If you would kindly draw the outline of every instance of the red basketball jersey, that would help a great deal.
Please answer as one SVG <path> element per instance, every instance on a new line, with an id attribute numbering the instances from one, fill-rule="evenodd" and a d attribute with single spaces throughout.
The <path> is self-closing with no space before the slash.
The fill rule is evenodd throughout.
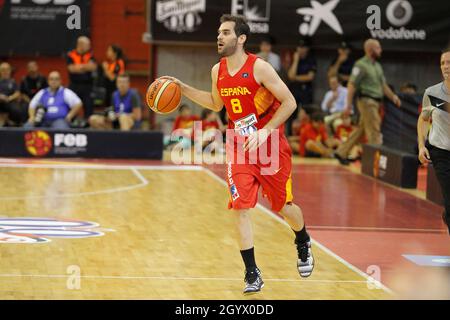
<path id="1" fill-rule="evenodd" d="M 217 89 L 225 105 L 229 119 L 229 128 L 236 129 L 240 135 L 246 136 L 251 133 L 263 127 L 270 120 L 280 104 L 275 98 L 272 93 L 256 81 L 254 77 L 254 65 L 258 57 L 252 54 L 248 54 L 247 60 L 240 70 L 232 77 L 228 71 L 226 58 L 222 58 L 220 61 L 217 83 Z M 280 134 L 284 132 L 283 125 L 280 128 Z"/>

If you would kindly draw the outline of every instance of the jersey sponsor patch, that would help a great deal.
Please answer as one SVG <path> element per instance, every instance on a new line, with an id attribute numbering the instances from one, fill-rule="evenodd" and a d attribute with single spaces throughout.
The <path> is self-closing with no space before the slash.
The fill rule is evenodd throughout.
<path id="1" fill-rule="evenodd" d="M 428 95 L 430 102 L 432 106 L 444 111 L 449 112 L 450 112 L 450 103 L 437 97 L 431 96 L 433 95 Z"/>
<path id="2" fill-rule="evenodd" d="M 239 194 L 237 190 L 237 188 L 235 184 L 234 184 L 230 186 L 230 191 L 233 202 L 234 201 L 239 198 Z"/>
<path id="3" fill-rule="evenodd" d="M 235 121 L 234 123 L 235 127 L 235 130 L 239 132 L 239 135 L 243 136 L 247 136 L 256 131 L 257 131 L 257 129 L 255 125 L 258 121 L 256 115 L 252 113 L 246 117 L 240 119 Z"/>

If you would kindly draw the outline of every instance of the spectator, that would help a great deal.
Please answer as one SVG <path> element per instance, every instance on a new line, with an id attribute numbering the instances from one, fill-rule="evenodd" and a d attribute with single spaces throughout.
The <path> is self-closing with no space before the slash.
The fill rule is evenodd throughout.
<path id="1" fill-rule="evenodd" d="M 39 69 L 38 65 L 36 61 L 30 61 L 27 65 L 27 75 L 23 78 L 21 82 L 20 89 L 22 100 L 28 105 L 36 93 L 42 89 L 48 87 L 47 79 L 39 73 Z"/>
<path id="2" fill-rule="evenodd" d="M 107 50 L 106 54 L 107 56 L 107 61 L 102 62 L 102 66 L 104 75 L 104 86 L 106 90 L 106 96 L 105 105 L 110 107 L 112 93 L 117 90 L 116 81 L 118 76 L 125 72 L 125 63 L 123 57 L 123 51 L 119 46 L 115 45 L 110 45 Z"/>
<path id="3" fill-rule="evenodd" d="M 345 108 L 346 101 L 347 95 L 347 88 L 343 87 L 339 82 L 337 76 L 333 76 L 328 79 L 330 89 L 331 90 L 327 91 L 321 104 L 322 111 L 329 114 L 333 114 L 339 112 L 343 112 Z"/>
<path id="4" fill-rule="evenodd" d="M 180 129 L 184 130 L 187 136 L 191 136 L 193 129 L 194 121 L 200 120 L 198 116 L 192 114 L 191 108 L 187 105 L 186 104 L 182 104 L 179 108 L 179 115 L 175 120 L 173 131 Z"/>
<path id="5" fill-rule="evenodd" d="M 186 104 L 182 104 L 178 109 L 179 114 L 176 118 L 173 126 L 172 133 L 171 137 L 166 137 L 164 141 L 164 145 L 172 148 L 176 144 L 180 146 L 184 149 L 191 147 L 192 137 L 193 139 L 194 122 L 200 120 L 198 116 L 192 114 L 191 108 Z"/>
<path id="6" fill-rule="evenodd" d="M 274 43 L 273 38 L 269 36 L 265 38 L 260 42 L 260 51 L 257 55 L 272 65 L 273 69 L 274 68 L 279 74 L 281 70 L 281 60 L 279 55 L 273 52 L 272 51 L 272 47 Z"/>
<path id="7" fill-rule="evenodd" d="M 202 118 L 203 141 L 202 145 L 203 149 L 210 145 L 210 151 L 216 150 L 223 153 L 224 151 L 222 144 L 223 137 L 222 135 L 226 129 L 222 122 L 218 116 L 218 114 L 208 109 L 204 109 L 202 112 Z M 222 133 L 219 140 L 214 140 L 218 131 Z"/>
<path id="8" fill-rule="evenodd" d="M 288 76 L 291 83 L 290 88 L 298 105 L 303 106 L 308 105 L 313 103 L 313 81 L 315 77 L 317 67 L 315 59 L 310 52 L 310 45 L 309 41 L 301 39 L 294 55 L 292 64 L 288 72 Z M 287 127 L 289 131 L 290 129 L 292 121 L 297 117 L 298 108 L 290 117 L 287 122 Z M 287 135 L 291 135 L 290 131 Z"/>
<path id="9" fill-rule="evenodd" d="M 37 127 L 46 127 L 63 130 L 70 128 L 70 124 L 74 118 L 82 109 L 82 100 L 71 90 L 62 86 L 60 73 L 56 71 L 51 71 L 48 77 L 49 87 L 45 89 L 41 89 L 32 99 L 29 106 L 29 117 L 28 121 L 24 126 L 28 128 Z"/>
<path id="10" fill-rule="evenodd" d="M 342 85 L 346 87 L 354 64 L 354 60 L 351 56 L 351 49 L 350 45 L 345 42 L 341 42 L 340 46 L 337 50 L 337 56 L 333 60 L 330 65 L 328 71 L 328 78 L 335 76 L 337 76 L 339 81 Z"/>
<path id="11" fill-rule="evenodd" d="M 321 104 L 321 110 L 327 114 L 324 120 L 329 133 L 335 132 L 335 127 L 342 123 L 341 117 L 342 113 L 345 109 L 345 107 L 347 96 L 347 88 L 343 87 L 339 82 L 337 76 L 331 76 L 328 80 L 330 89 L 331 90 L 327 91 Z"/>
<path id="12" fill-rule="evenodd" d="M 300 133 L 299 138 L 299 144 L 294 146 L 297 150 L 300 155 L 306 157 L 318 157 L 333 158 L 333 147 L 337 147 L 337 141 L 329 137 L 326 131 L 323 120 L 323 115 L 320 113 L 314 113 L 311 117 L 310 122 L 303 127 Z"/>
<path id="13" fill-rule="evenodd" d="M 202 131 L 206 131 L 210 129 L 216 129 L 222 131 L 220 132 L 224 132 L 226 129 L 222 122 L 216 113 L 211 110 L 205 108 L 202 112 L 202 118 L 201 116 L 202 122 Z"/>
<path id="14" fill-rule="evenodd" d="M 310 117 L 306 112 L 304 109 L 300 109 L 300 110 L 298 113 L 298 117 L 292 123 L 292 128 L 291 128 L 293 135 L 294 136 L 298 137 L 300 133 L 304 126 L 310 122 Z"/>
<path id="15" fill-rule="evenodd" d="M 82 36 L 77 39 L 76 48 L 68 53 L 67 57 L 68 73 L 69 71 L 70 83 L 69 88 L 77 94 L 81 99 L 83 103 L 85 118 L 89 118 L 93 111 L 93 103 L 91 95 L 93 87 L 93 73 L 98 68 L 91 50 L 91 43 L 89 37 Z"/>
<path id="16" fill-rule="evenodd" d="M 351 111 L 351 107 L 354 96 L 357 94 L 357 107 L 360 114 L 359 127 L 350 136 L 347 141 L 340 146 L 335 154 L 340 163 L 346 165 L 349 163 L 347 157 L 354 145 L 358 143 L 365 133 L 368 143 L 373 144 L 382 144 L 380 105 L 385 94 L 396 106 L 400 107 L 401 103 L 400 99 L 392 91 L 387 85 L 381 65 L 377 60 L 381 58 L 382 49 L 380 44 L 377 40 L 371 39 L 367 39 L 364 44 L 365 56 L 357 61 L 354 66 L 348 83 L 348 89 L 347 100 L 344 114 L 349 115 Z"/>
<path id="17" fill-rule="evenodd" d="M 7 125 L 14 125 L 15 122 L 20 122 L 21 116 L 20 117 L 21 111 L 18 102 L 20 96 L 20 92 L 17 85 L 15 81 L 11 76 L 12 71 L 11 67 L 9 63 L 4 62 L 0 64 L 0 127 Z"/>
<path id="18" fill-rule="evenodd" d="M 90 126 L 95 129 L 107 129 L 118 128 L 123 131 L 130 131 L 135 125 L 141 121 L 142 114 L 141 105 L 141 100 L 138 93 L 135 89 L 130 88 L 130 78 L 128 74 L 125 73 L 118 76 L 116 81 L 118 90 L 114 92 L 111 98 L 112 106 L 106 110 L 105 115 L 92 115 L 89 119 Z"/>

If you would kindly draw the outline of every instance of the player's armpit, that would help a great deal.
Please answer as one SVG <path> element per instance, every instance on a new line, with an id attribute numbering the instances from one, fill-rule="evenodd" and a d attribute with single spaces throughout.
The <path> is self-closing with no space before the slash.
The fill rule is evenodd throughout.
<path id="1" fill-rule="evenodd" d="M 292 94 L 286 85 L 281 79 L 277 73 L 270 64 L 258 58 L 255 63 L 254 70 L 254 76 L 256 81 L 261 84 L 272 93 L 277 100 L 284 106 L 288 108 L 293 112 L 297 106 L 294 98 Z"/>

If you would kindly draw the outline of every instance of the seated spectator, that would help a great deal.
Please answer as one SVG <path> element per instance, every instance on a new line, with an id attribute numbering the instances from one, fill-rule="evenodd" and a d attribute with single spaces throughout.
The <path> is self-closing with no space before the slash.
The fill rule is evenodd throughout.
<path id="1" fill-rule="evenodd" d="M 15 81 L 11 76 L 12 71 L 11 67 L 9 63 L 4 62 L 0 64 L 0 127 L 7 125 L 11 126 L 21 122 L 21 111 L 19 103 L 20 93 L 17 85 Z"/>
<path id="2" fill-rule="evenodd" d="M 128 131 L 132 129 L 135 124 L 141 121 L 142 114 L 140 98 L 136 90 L 130 88 L 130 77 L 126 74 L 120 74 L 117 79 L 117 89 L 113 94 L 111 99 L 112 103 L 112 106 L 106 110 L 105 114 L 100 115 L 96 114 L 92 115 L 89 119 L 90 126 L 95 129 L 106 129 L 119 128 L 123 131 Z"/>
<path id="3" fill-rule="evenodd" d="M 402 84 L 400 88 L 400 93 L 406 94 L 410 94 L 412 95 L 417 94 L 417 87 L 416 85 L 412 83 L 407 82 L 403 84 Z"/>
<path id="4" fill-rule="evenodd" d="M 299 149 L 298 151 L 301 156 L 308 157 L 317 157 L 334 158 L 334 153 L 333 148 L 337 147 L 338 143 L 335 139 L 329 138 L 325 128 L 323 119 L 323 115 L 319 113 L 314 113 L 311 117 L 310 123 L 304 126 L 300 133 L 299 142 Z"/>
<path id="5" fill-rule="evenodd" d="M 26 102 L 27 106 L 36 93 L 42 89 L 48 87 L 47 79 L 39 73 L 39 69 L 38 64 L 34 61 L 30 61 L 27 65 L 27 74 L 22 80 L 20 85 L 20 89 L 22 101 Z"/>
<path id="6" fill-rule="evenodd" d="M 329 133 L 333 133 L 335 129 L 338 125 L 342 123 L 341 116 L 345 109 L 347 96 L 347 88 L 343 87 L 339 82 L 337 76 L 333 76 L 329 78 L 329 84 L 330 90 L 326 92 L 321 104 L 321 108 L 327 115 L 324 119 L 327 129 Z"/>
<path id="7" fill-rule="evenodd" d="M 173 131 L 180 129 L 181 129 L 185 132 L 187 136 L 191 136 L 193 131 L 194 121 L 196 121 L 200 120 L 198 116 L 192 114 L 191 108 L 188 105 L 184 104 L 179 107 L 179 115 L 176 117 L 173 129 Z"/>
<path id="8" fill-rule="evenodd" d="M 298 137 L 300 133 L 300 132 L 306 124 L 307 125 L 310 121 L 310 117 L 303 108 L 300 108 L 300 110 L 298 113 L 297 119 L 296 119 L 292 122 L 292 126 L 291 131 L 292 131 L 292 135 Z"/>
<path id="9" fill-rule="evenodd" d="M 106 90 L 106 96 L 105 105 L 110 107 L 112 93 L 117 90 L 116 81 L 118 76 L 125 72 L 125 63 L 123 57 L 123 51 L 119 46 L 115 45 L 110 45 L 106 51 L 107 61 L 102 62 L 102 66 L 104 75 L 104 87 Z"/>
<path id="10" fill-rule="evenodd" d="M 345 42 L 342 42 L 337 50 L 337 56 L 333 60 L 330 65 L 328 71 L 328 78 L 333 77 L 337 77 L 339 82 L 346 88 L 355 61 L 351 56 L 351 49 L 350 45 Z"/>
<path id="11" fill-rule="evenodd" d="M 176 140 L 173 136 L 169 138 L 165 141 L 165 146 L 170 145 L 174 143 L 180 142 L 183 148 L 187 148 L 191 146 L 191 142 L 193 137 L 194 122 L 201 119 L 197 116 L 192 114 L 191 108 L 186 104 L 182 104 L 178 110 L 179 114 L 176 118 L 173 126 L 172 135 L 176 135 Z"/>
<path id="12" fill-rule="evenodd" d="M 274 69 L 279 73 L 281 70 L 281 60 L 279 55 L 273 52 L 272 51 L 273 41 L 272 37 L 268 36 L 263 39 L 260 43 L 260 52 L 257 53 L 257 55 L 270 64 L 271 64 Z"/>
<path id="13" fill-rule="evenodd" d="M 217 129 L 221 131 L 222 132 L 224 132 L 226 128 L 225 127 L 220 119 L 217 114 L 211 110 L 207 109 L 203 109 L 201 118 L 202 122 L 202 127 L 203 131 L 206 131 L 210 129 Z"/>
<path id="14" fill-rule="evenodd" d="M 39 127 L 47 127 L 61 130 L 70 128 L 70 124 L 74 118 L 82 109 L 82 100 L 71 90 L 62 86 L 60 73 L 56 71 L 52 71 L 48 77 L 49 87 L 45 89 L 41 89 L 32 99 L 29 106 L 29 117 L 28 121 L 25 125 L 26 128 Z"/>
<path id="15" fill-rule="evenodd" d="M 210 151 L 217 150 L 217 141 L 214 140 L 216 134 L 219 130 L 221 133 L 221 137 L 220 141 L 221 143 L 223 138 L 222 134 L 225 132 L 226 128 L 218 116 L 218 114 L 208 109 L 203 109 L 201 119 L 202 119 L 203 141 L 203 146 L 202 144 L 203 149 L 207 147 L 213 140 L 213 144 L 210 147 Z M 225 150 L 221 147 L 219 151 L 222 152 Z"/>

